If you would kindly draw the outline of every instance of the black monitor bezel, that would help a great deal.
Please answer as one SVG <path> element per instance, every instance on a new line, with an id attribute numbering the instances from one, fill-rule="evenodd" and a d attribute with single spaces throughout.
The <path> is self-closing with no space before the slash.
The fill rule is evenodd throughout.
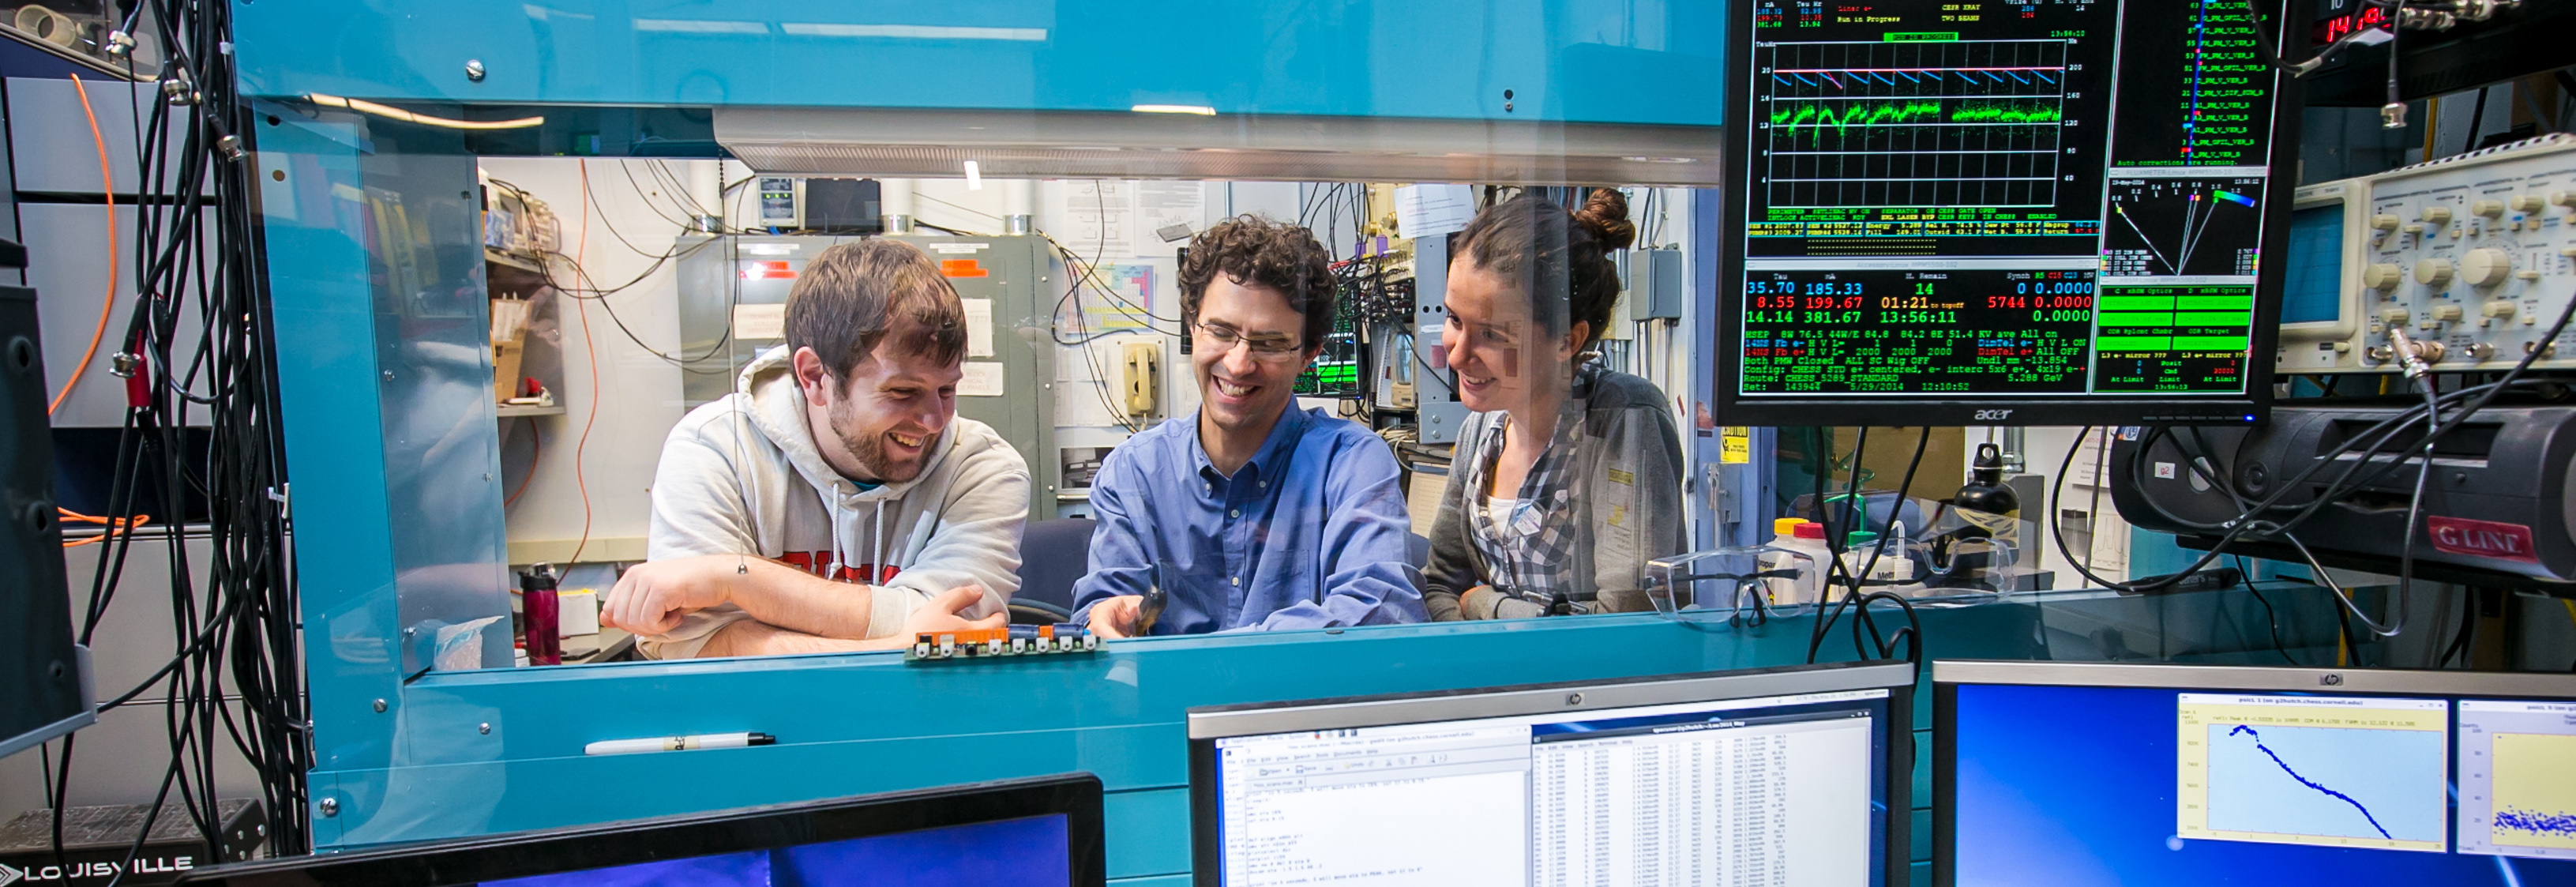
<path id="1" fill-rule="evenodd" d="M 894 834 L 987 822 L 1061 814 L 1067 823 L 1069 883 L 1077 887 L 1106 887 L 1101 783 L 1089 773 L 1073 773 L 551 829 L 213 867 L 185 873 L 177 884 L 208 887 L 439 887 Z"/>
<path id="2" fill-rule="evenodd" d="M 1915 683 L 1889 688 L 1884 767 L 1886 772 L 1885 807 L 1881 812 L 1882 856 L 1881 885 L 1893 887 L 1910 883 L 1913 768 L 1915 744 L 1914 695 L 1920 679 Z M 1834 662 L 1680 674 L 1541 683 L 1478 688 L 1225 705 L 1189 709 L 1190 714 L 1254 711 L 1266 709 L 1379 704 L 1482 695 L 1643 685 L 1720 677 L 1764 677 L 1906 663 L 1902 659 L 1853 662 Z M 1188 768 L 1191 830 L 1192 882 L 1197 887 L 1222 887 L 1222 860 L 1219 846 L 1215 738 L 1191 737 L 1188 742 Z M 1392 720 L 1374 726 L 1429 722 Z M 1713 697 L 1709 701 L 1751 697 Z"/>
<path id="3" fill-rule="evenodd" d="M 2273 399 L 2275 363 L 2260 358 L 2277 354 L 2279 313 L 2286 271 L 2284 260 L 2265 261 L 2257 274 L 2255 316 L 2243 395 L 2171 395 L 2153 398 L 2076 395 L 2009 395 L 1950 397 L 1852 395 L 1740 398 L 1744 320 L 1741 308 L 1746 259 L 1742 242 L 1751 168 L 1752 78 L 1745 67 L 1754 56 L 1753 14 L 1730 9 L 1725 55 L 1731 63 L 1727 85 L 1725 126 L 1731 134 L 1719 196 L 1716 290 L 1710 306 L 1718 324 L 1713 367 L 1715 416 L 1725 425 L 1765 426 L 2251 425 L 2266 419 Z M 2276 71 L 2269 169 L 2265 185 L 2261 255 L 2285 258 L 2296 175 L 2304 81 Z M 2307 45 L 2306 0 L 2292 0 L 2292 9 L 2278 23 L 2279 54 L 2290 58 Z M 2133 4 L 2147 0 L 2123 0 L 2119 11 L 2124 21 Z"/>
<path id="4" fill-rule="evenodd" d="M 1931 809 L 1931 887 L 1956 887 L 1956 691 L 1960 685 L 2093 687 L 2210 692 L 2283 693 L 2373 696 L 2432 696 L 2453 699 L 2576 698 L 2576 674 L 2475 672 L 2439 670 L 2273 666 L 2219 666 L 2184 663 L 2077 663 L 1994 660 L 1941 660 L 1932 664 Z M 1944 666 L 1974 668 L 1999 667 L 2028 673 L 2029 680 L 1943 678 Z M 2176 680 L 2168 684 L 2123 680 L 2141 669 L 2168 671 Z M 2506 687 L 2498 684 L 2537 684 L 2555 681 L 2561 687 Z M 2212 676 L 2242 676 L 2245 680 L 2208 680 Z M 2049 680 L 2053 672 L 2079 679 Z"/>

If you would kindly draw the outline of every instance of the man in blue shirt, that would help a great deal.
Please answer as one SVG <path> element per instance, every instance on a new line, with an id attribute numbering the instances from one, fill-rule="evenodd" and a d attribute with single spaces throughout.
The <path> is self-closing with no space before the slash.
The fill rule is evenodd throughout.
<path id="1" fill-rule="evenodd" d="M 1089 497 L 1097 525 L 1090 548 L 1090 573 L 1076 585 L 1077 619 L 1105 637 L 1184 634 L 1241 629 L 1299 629 L 1426 620 L 1408 550 L 1409 519 L 1400 494 L 1398 467 L 1386 442 L 1357 423 L 1294 407 L 1293 381 L 1314 359 L 1332 325 L 1335 287 L 1328 253 L 1302 228 L 1248 217 L 1222 222 L 1194 239 L 1179 270 L 1183 319 L 1194 345 L 1191 361 L 1203 399 L 1200 410 L 1187 420 L 1168 421 L 1134 436 L 1105 457 Z M 1144 594 L 1156 583 L 1157 563 L 1170 564 L 1161 581 L 1169 601 L 1146 631 L 1138 631 Z"/>

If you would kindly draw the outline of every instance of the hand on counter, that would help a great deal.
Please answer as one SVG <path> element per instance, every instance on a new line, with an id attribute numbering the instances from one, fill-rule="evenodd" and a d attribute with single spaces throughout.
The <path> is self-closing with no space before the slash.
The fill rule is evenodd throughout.
<path id="1" fill-rule="evenodd" d="M 1143 597 L 1136 595 L 1121 595 L 1102 600 L 1088 610 L 1087 625 L 1089 632 L 1104 639 L 1119 639 L 1129 637 L 1134 625 L 1140 614 Z"/>
<path id="2" fill-rule="evenodd" d="M 601 624 L 648 636 L 664 634 L 679 626 L 681 615 L 729 602 L 732 584 L 747 565 L 755 568 L 768 562 L 736 555 L 705 555 L 640 563 L 626 570 L 601 604 Z"/>

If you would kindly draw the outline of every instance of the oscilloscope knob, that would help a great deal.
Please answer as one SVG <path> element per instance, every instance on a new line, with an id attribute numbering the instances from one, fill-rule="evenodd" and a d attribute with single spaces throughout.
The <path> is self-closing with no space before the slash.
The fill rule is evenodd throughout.
<path id="1" fill-rule="evenodd" d="M 2423 209 L 2419 215 L 2420 220 L 2435 226 L 2447 225 L 2453 216 L 2450 208 L 2437 206 Z"/>
<path id="2" fill-rule="evenodd" d="M 2405 270 L 2398 265 L 2387 263 L 2375 263 L 2367 266 L 2362 270 L 2361 279 L 2365 286 L 2380 291 L 2394 291 L 2405 278 Z"/>
<path id="3" fill-rule="evenodd" d="M 2536 195 L 2520 195 L 2510 198 L 2509 207 L 2516 212 L 2529 213 L 2538 212 L 2545 205 L 2543 199 Z"/>
<path id="4" fill-rule="evenodd" d="M 2501 250 L 2489 248 L 2471 249 L 2463 258 L 2461 269 L 2463 279 L 2473 286 L 2480 287 L 2492 286 L 2506 280 L 2511 274 L 2510 257 Z"/>
<path id="5" fill-rule="evenodd" d="M 2471 209 L 2473 214 L 2491 218 L 2500 218 L 2505 210 L 2505 204 L 2501 201 L 2490 199 L 2481 199 L 2473 202 Z"/>
<path id="6" fill-rule="evenodd" d="M 2549 200 L 2550 204 L 2558 206 L 2576 208 L 2576 191 L 2564 190 L 2552 191 Z"/>
<path id="7" fill-rule="evenodd" d="M 2396 215 L 2384 213 L 2373 215 L 2370 220 L 2370 228 L 2381 231 L 2396 231 L 2403 221 Z"/>
<path id="8" fill-rule="evenodd" d="M 2445 322 L 2456 322 L 2464 316 L 2462 306 L 2445 304 L 2436 306 L 2430 309 L 2430 315 L 2433 320 Z"/>
<path id="9" fill-rule="evenodd" d="M 2436 288 L 2445 287 L 2454 278 L 2454 267 L 2450 260 L 2436 258 L 2420 260 L 2416 263 L 2413 270 L 2414 279 L 2419 283 Z"/>

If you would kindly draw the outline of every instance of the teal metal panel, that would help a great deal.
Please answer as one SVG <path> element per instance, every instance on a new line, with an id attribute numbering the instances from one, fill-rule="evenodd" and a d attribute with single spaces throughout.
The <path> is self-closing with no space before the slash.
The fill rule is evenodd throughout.
<path id="1" fill-rule="evenodd" d="M 1192 870 L 1191 849 L 1187 837 L 1192 832 L 1187 788 L 1164 789 L 1111 793 L 1104 797 L 1104 818 L 1122 832 L 1131 835 L 1181 835 L 1183 840 L 1121 841 L 1110 845 L 1107 860 L 1108 874 L 1112 879 L 1161 875 L 1187 876 Z"/>
<path id="2" fill-rule="evenodd" d="M 1932 846 L 1932 811 L 1927 807 L 1919 807 L 1911 812 L 1909 860 L 1915 863 L 1927 863 L 1931 860 Z"/>
<path id="3" fill-rule="evenodd" d="M 280 386 L 317 770 L 363 774 L 423 759 L 402 729 L 403 679 L 426 668 L 438 628 L 492 617 L 491 628 L 468 637 L 458 657 L 468 667 L 507 666 L 510 648 L 488 356 L 480 242 L 470 155 L 377 151 L 387 137 L 350 115 L 311 117 L 283 107 L 263 106 L 257 152 L 268 280 L 279 353 Z M 317 842 L 347 841 L 346 823 L 316 818 Z M 361 777 L 348 792 L 365 796 L 369 782 Z"/>
<path id="4" fill-rule="evenodd" d="M 1193 878 L 1187 874 L 1143 877 L 1122 879 L 1113 877 L 1109 882 L 1116 887 L 1189 887 Z"/>
<path id="5" fill-rule="evenodd" d="M 343 847 L 474 835 L 1077 770 L 1097 773 L 1111 794 L 1108 834 L 1113 875 L 1124 879 L 1188 871 L 1185 710 L 1206 705 L 1682 673 L 1803 662 L 1811 620 L 1780 616 L 1761 626 L 1670 622 L 1649 614 L 1120 641 L 1090 655 L 911 665 L 890 653 L 430 673 L 398 689 L 400 705 L 371 721 L 368 742 L 390 749 L 391 766 L 332 768 L 315 776 L 316 798 L 337 797 L 341 812 L 322 844 Z M 2051 593 L 2046 645 L 2028 596 L 1982 605 L 1928 604 L 1919 608 L 1932 657 L 2136 659 L 2158 624 L 2193 632 L 2195 647 L 2179 651 L 2199 661 L 2251 662 L 2275 659 L 2261 621 L 2238 622 L 2255 604 L 2241 592 L 2143 598 L 2097 593 Z M 591 741 L 741 730 L 771 732 L 781 744 L 763 748 L 591 757 L 580 752 Z M 2283 624 L 2332 619 L 2323 590 L 2270 590 Z M 1929 806 L 1928 695 L 1918 700 L 1914 807 Z M 1826 659 L 1849 658 L 1849 636 L 1838 626 L 1823 649 Z M 2293 647 L 2302 662 L 2333 651 Z"/>
<path id="6" fill-rule="evenodd" d="M 366 218 L 356 125 L 321 121 L 264 107 L 276 123 L 261 127 L 257 139 L 268 279 L 278 341 L 279 387 L 292 507 L 317 769 L 326 772 L 382 768 L 396 760 L 368 700 L 399 697 L 399 624 L 390 533 L 394 522 L 383 484 L 379 392 L 374 380 L 375 329 L 366 252 Z M 316 818 L 316 843 L 337 844 L 336 822 Z M 330 780 L 316 775 L 315 791 L 325 790 Z"/>
<path id="7" fill-rule="evenodd" d="M 1931 768 L 1920 763 L 1929 761 L 1932 752 L 1931 731 L 1923 730 L 1914 733 L 1914 761 L 1918 762 L 1912 773 L 1912 798 L 1914 807 L 1928 809 L 1931 804 L 1932 792 Z M 1925 692 L 1917 697 L 1925 703 L 1921 708 L 1930 709 L 1928 687 Z"/>
<path id="8" fill-rule="evenodd" d="M 378 0 L 263 0 L 235 4 L 234 24 L 245 92 L 264 96 L 331 95 L 485 104 L 750 105 L 1125 111 L 1135 104 L 1205 105 L 1224 113 L 1718 125 L 1724 4 L 1639 0 L 1535 0 L 1519 4 L 1350 0 L 1300 4 L 1156 2 L 1132 0 L 882 0 L 821 4 L 788 0 L 465 0 L 436 4 Z M 467 77 L 468 60 L 482 62 L 484 80 Z"/>

